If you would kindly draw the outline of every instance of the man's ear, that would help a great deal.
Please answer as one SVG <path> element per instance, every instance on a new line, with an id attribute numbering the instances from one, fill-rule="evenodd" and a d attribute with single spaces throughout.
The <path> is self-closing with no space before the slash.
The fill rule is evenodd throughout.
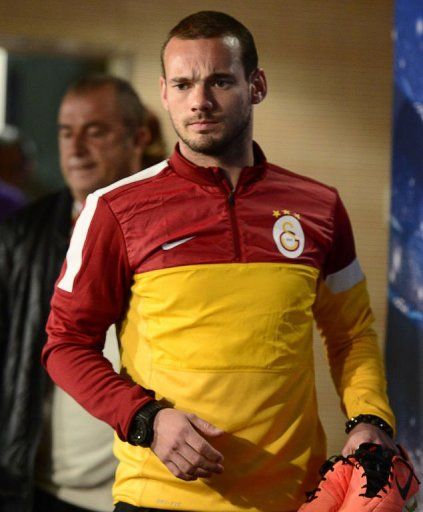
<path id="1" fill-rule="evenodd" d="M 266 97 L 267 93 L 267 82 L 266 77 L 264 72 L 262 68 L 258 68 L 254 71 L 253 71 L 250 77 L 251 95 L 252 104 L 259 104 Z"/>
<path id="2" fill-rule="evenodd" d="M 166 111 L 167 109 L 168 111 L 167 93 L 167 89 L 166 78 L 163 76 L 161 76 L 160 79 L 160 86 L 161 100 L 162 104 Z"/>
<path id="3" fill-rule="evenodd" d="M 143 150 L 151 141 L 151 134 L 150 129 L 146 126 L 142 126 L 144 127 L 140 127 L 134 135 L 134 145 L 139 147 Z"/>
<path id="4" fill-rule="evenodd" d="M 151 133 L 148 127 L 140 127 L 132 136 L 132 141 L 133 145 L 131 155 L 131 165 L 130 163 L 131 174 L 138 172 L 142 168 L 143 156 L 146 146 L 150 143 L 151 139 Z"/>

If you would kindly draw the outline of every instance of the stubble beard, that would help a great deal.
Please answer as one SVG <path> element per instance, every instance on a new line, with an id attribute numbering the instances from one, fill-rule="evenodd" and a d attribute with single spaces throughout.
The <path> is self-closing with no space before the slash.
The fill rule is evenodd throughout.
<path id="1" fill-rule="evenodd" d="M 182 132 L 175 124 L 172 119 L 172 123 L 176 133 L 181 141 L 193 152 L 209 156 L 221 156 L 235 149 L 241 144 L 248 134 L 251 123 L 252 113 L 252 109 L 250 108 L 245 116 L 232 126 L 229 131 L 221 135 L 216 136 L 212 134 L 200 134 L 197 139 L 192 138 Z"/>

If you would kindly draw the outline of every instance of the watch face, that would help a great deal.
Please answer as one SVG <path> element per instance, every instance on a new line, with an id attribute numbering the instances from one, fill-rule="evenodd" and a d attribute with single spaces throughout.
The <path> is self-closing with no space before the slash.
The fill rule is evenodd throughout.
<path id="1" fill-rule="evenodd" d="M 139 422 L 137 428 L 137 435 L 138 441 L 139 443 L 143 443 L 145 442 L 147 438 L 148 432 L 147 426 L 145 420 Z"/>
<path id="2" fill-rule="evenodd" d="M 130 428 L 130 432 L 128 439 L 131 444 L 147 447 L 151 445 L 154 435 L 153 425 L 155 416 L 163 407 L 159 405 L 155 402 L 151 402 L 146 406 L 140 410 L 139 410 L 134 419 Z"/>

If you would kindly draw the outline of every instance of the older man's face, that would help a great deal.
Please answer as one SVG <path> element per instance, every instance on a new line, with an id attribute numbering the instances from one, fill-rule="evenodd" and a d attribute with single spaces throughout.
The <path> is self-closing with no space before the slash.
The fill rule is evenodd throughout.
<path id="1" fill-rule="evenodd" d="M 129 134 L 122 117 L 113 86 L 106 85 L 83 93 L 70 93 L 66 95 L 61 104 L 58 119 L 58 133 L 61 169 L 65 180 L 76 200 L 84 201 L 87 195 L 97 189 L 108 185 L 139 170 L 140 154 L 141 150 L 139 138 Z"/>

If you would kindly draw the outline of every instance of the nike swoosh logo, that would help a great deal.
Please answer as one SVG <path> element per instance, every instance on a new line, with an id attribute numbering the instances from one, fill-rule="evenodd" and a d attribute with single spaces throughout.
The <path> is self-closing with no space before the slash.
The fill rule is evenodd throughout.
<path id="1" fill-rule="evenodd" d="M 406 500 L 410 489 L 413 477 L 413 473 L 411 470 L 407 481 L 405 485 L 401 486 L 399 482 L 397 477 L 395 478 L 399 493 L 404 501 Z"/>
<path id="2" fill-rule="evenodd" d="M 162 249 L 165 250 L 170 250 L 195 238 L 195 236 L 190 236 L 192 237 L 189 237 L 181 239 L 171 242 L 162 244 Z"/>

